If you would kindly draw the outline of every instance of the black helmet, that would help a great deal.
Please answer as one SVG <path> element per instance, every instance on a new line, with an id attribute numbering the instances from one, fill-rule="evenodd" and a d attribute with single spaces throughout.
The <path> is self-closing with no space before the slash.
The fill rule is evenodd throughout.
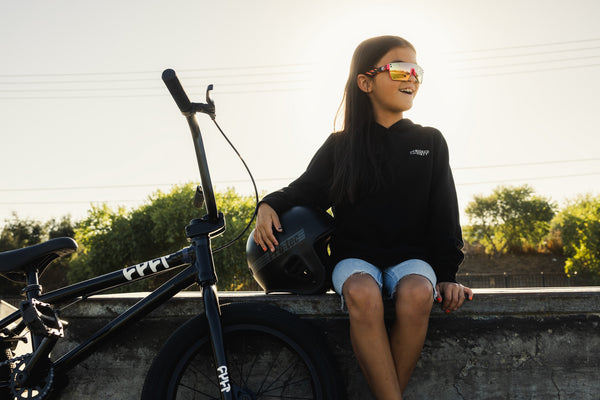
<path id="1" fill-rule="evenodd" d="M 254 230 L 249 236 L 246 247 L 247 261 L 255 279 L 266 292 L 289 292 L 297 294 L 314 294 L 323 293 L 331 288 L 331 267 L 327 259 L 328 255 L 327 247 L 334 228 L 333 218 L 326 212 L 310 208 L 297 206 L 281 214 L 280 219 L 284 232 L 274 232 L 279 245 L 275 247 L 275 252 L 265 251 L 253 240 Z"/>

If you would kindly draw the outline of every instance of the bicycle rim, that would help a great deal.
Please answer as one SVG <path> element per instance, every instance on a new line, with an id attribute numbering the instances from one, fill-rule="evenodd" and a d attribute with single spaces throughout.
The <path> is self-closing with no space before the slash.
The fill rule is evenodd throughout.
<path id="1" fill-rule="evenodd" d="M 265 326 L 253 324 L 241 324 L 224 327 L 224 337 L 229 368 L 229 376 L 231 387 L 236 399 L 316 399 L 320 388 L 315 386 L 320 385 L 315 368 L 308 356 L 295 341 L 283 333 Z M 195 399 L 220 399 L 220 387 L 216 379 L 216 368 L 213 361 L 211 345 L 206 337 L 184 355 L 175 371 L 169 390 L 171 398 L 179 400 Z"/>

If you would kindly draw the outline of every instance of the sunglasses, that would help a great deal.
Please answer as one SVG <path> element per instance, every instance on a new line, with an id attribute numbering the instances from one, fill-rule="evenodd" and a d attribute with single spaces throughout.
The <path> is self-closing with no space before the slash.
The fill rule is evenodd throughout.
<path id="1" fill-rule="evenodd" d="M 413 63 L 401 62 L 393 62 L 386 65 L 380 67 L 374 68 L 364 73 L 364 74 L 372 77 L 376 75 L 381 72 L 389 71 L 389 75 L 392 80 L 399 81 L 409 81 L 411 76 L 413 76 L 417 79 L 418 83 L 422 83 L 423 79 L 424 70 L 418 65 Z"/>

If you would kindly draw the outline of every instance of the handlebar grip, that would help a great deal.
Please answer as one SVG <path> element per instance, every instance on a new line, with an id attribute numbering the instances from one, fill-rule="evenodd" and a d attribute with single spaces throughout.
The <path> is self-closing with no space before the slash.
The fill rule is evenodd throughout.
<path id="1" fill-rule="evenodd" d="M 184 114 L 188 113 L 193 111 L 193 106 L 184 90 L 179 81 L 174 70 L 170 69 L 165 69 L 162 74 L 162 79 L 172 96 L 180 110 Z"/>

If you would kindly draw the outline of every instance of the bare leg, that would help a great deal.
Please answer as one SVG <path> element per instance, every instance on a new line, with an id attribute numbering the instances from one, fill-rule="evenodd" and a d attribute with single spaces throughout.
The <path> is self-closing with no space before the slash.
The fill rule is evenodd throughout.
<path id="1" fill-rule="evenodd" d="M 360 367 L 373 393 L 378 400 L 401 400 L 402 398 L 388 336 L 385 325 L 383 300 L 378 286 L 371 276 L 364 274 L 355 274 L 346 280 L 343 287 L 343 293 L 349 311 L 350 327 L 350 336 L 354 352 Z"/>
<path id="2" fill-rule="evenodd" d="M 391 346 L 401 392 L 405 390 L 411 376 L 422 351 L 428 327 L 429 318 L 433 302 L 433 288 L 429 280 L 419 275 L 409 275 L 400 280 L 396 293 L 396 317 L 391 334 Z"/>

